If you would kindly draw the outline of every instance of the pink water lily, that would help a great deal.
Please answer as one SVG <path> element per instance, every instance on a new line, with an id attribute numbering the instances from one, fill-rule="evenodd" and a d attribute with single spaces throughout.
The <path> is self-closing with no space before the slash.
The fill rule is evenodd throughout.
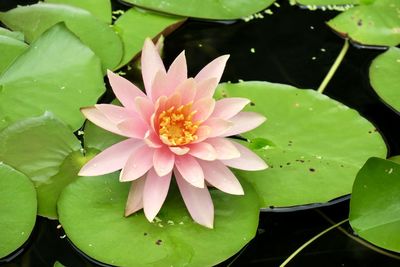
<path id="1" fill-rule="evenodd" d="M 143 47 L 141 60 L 143 81 L 147 95 L 132 83 L 108 70 L 108 79 L 116 96 L 123 106 L 117 106 L 109 104 L 98 104 L 92 107 L 81 108 L 85 117 L 100 127 L 128 138 L 106 149 L 86 164 L 80 171 L 80 176 L 95 176 L 113 172 L 121 169 L 120 182 L 132 181 L 125 212 L 127 216 L 143 208 L 146 217 L 150 222 L 155 218 L 165 201 L 173 173 L 189 213 L 196 222 L 206 227 L 213 228 L 214 208 L 207 186 L 211 186 L 230 194 L 240 195 L 245 194 L 238 180 L 227 166 L 245 170 L 261 170 L 267 168 L 265 162 L 247 148 L 226 137 L 242 133 L 255 128 L 265 121 L 264 117 L 256 113 L 240 111 L 251 101 L 244 98 L 226 98 L 216 101 L 212 97 L 219 82 L 229 56 L 225 55 L 217 58 L 207 65 L 193 78 L 188 78 L 186 60 L 184 51 L 177 57 L 167 71 L 152 41 L 147 39 Z"/>

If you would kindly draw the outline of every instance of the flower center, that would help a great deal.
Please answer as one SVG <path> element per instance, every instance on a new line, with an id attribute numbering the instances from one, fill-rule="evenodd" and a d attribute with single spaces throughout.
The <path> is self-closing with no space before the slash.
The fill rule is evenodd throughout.
<path id="1" fill-rule="evenodd" d="M 192 103 L 188 103 L 190 104 L 182 105 L 176 109 L 174 106 L 160 113 L 159 118 L 159 134 L 162 141 L 166 144 L 171 146 L 175 146 L 184 145 L 196 140 L 198 139 L 196 132 L 199 126 L 200 122 L 193 122 L 193 115 L 197 112 L 192 110 Z"/>

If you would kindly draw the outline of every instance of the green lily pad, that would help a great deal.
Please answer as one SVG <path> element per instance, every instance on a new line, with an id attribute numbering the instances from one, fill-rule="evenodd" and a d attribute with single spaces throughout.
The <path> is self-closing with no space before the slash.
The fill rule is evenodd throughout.
<path id="1" fill-rule="evenodd" d="M 80 107 L 94 105 L 105 90 L 101 69 L 100 61 L 92 51 L 80 42 L 80 40 L 61 24 L 57 24 L 44 34 L 28 48 L 26 52 L 15 60 L 13 64 L 0 76 L 0 130 L 11 123 L 24 118 L 41 115 L 46 111 L 51 111 L 74 130 L 79 129 L 85 120 L 79 110 Z"/>
<path id="2" fill-rule="evenodd" d="M 0 74 L 21 54 L 28 48 L 27 44 L 19 40 L 4 35 L 0 35 L 0 52 L 1 50 L 0 57 Z"/>
<path id="3" fill-rule="evenodd" d="M 242 171 L 235 171 L 237 175 L 243 177 L 252 184 L 261 197 L 263 206 L 283 207 L 325 202 L 344 195 L 350 193 L 354 179 L 358 171 L 369 157 L 374 156 L 386 157 L 386 146 L 380 134 L 376 131 L 374 126 L 355 111 L 332 99 L 313 90 L 300 90 L 291 86 L 261 82 L 245 82 L 237 84 L 221 84 L 218 91 L 218 96 L 237 97 L 244 97 L 249 99 L 253 102 L 245 109 L 260 113 L 267 117 L 267 121 L 259 127 L 242 135 L 251 140 L 262 138 L 272 145 L 267 145 L 254 150 L 269 164 L 270 168 L 263 171 L 252 172 Z"/>
<path id="4" fill-rule="evenodd" d="M 141 51 L 145 38 L 150 37 L 155 37 L 169 27 L 174 27 L 172 26 L 181 23 L 186 19 L 181 17 L 161 15 L 157 13 L 149 11 L 145 11 L 137 8 L 131 8 L 118 18 L 114 25 L 122 40 L 124 47 L 124 55 L 119 65 L 122 66 L 126 64 L 130 61 Z"/>
<path id="5" fill-rule="evenodd" d="M 350 9 L 340 14 L 328 22 L 328 25 L 340 34 L 346 37 L 347 36 L 356 42 L 366 45 L 371 45 L 394 46 L 400 44 L 400 20 L 399 16 L 400 4 L 399 0 L 380 0 L 368 5 L 361 5 Z"/>
<path id="6" fill-rule="evenodd" d="M 79 161 L 75 151 L 79 151 L 81 147 L 79 142 L 72 133 L 69 128 L 48 113 L 42 116 L 27 119 L 17 122 L 0 132 L 0 160 L 17 169 L 25 174 L 33 181 L 38 192 L 38 214 L 44 216 L 51 218 L 57 218 L 55 207 L 58 195 L 67 182 L 69 173 L 76 171 L 71 166 L 71 161 L 75 162 Z M 71 182 L 75 177 L 70 177 Z"/>
<path id="7" fill-rule="evenodd" d="M 373 61 L 370 67 L 369 73 L 370 77 L 370 81 L 373 88 L 380 98 L 398 112 L 400 112 L 400 49 L 395 47 L 391 47 L 390 49 L 377 57 Z"/>
<path id="8" fill-rule="evenodd" d="M 222 261 L 235 253 L 254 237 L 258 223 L 259 206 L 258 197 L 247 183 L 242 182 L 245 192 L 245 196 L 234 196 L 215 190 L 211 190 L 215 211 L 215 229 L 209 229 L 194 223 L 190 217 L 178 192 L 176 186 L 172 185 L 168 197 L 155 222 L 151 223 L 147 221 L 142 211 L 127 218 L 124 217 L 125 204 L 128 194 L 130 183 L 119 183 L 117 173 L 96 177 L 82 177 L 64 189 L 58 203 L 59 218 L 68 237 L 77 247 L 87 255 L 99 261 L 117 266 L 212 266 Z"/>
<path id="9" fill-rule="evenodd" d="M 0 20 L 10 29 L 23 32 L 28 43 L 35 41 L 41 34 L 54 25 L 60 22 L 64 22 L 68 28 L 82 40 L 82 42 L 92 49 L 101 60 L 103 65 L 103 69 L 113 69 L 118 65 L 122 57 L 123 49 L 121 41 L 119 37 L 108 24 L 98 19 L 86 10 L 70 6 L 45 3 L 39 3 L 31 6 L 21 6 L 6 12 L 0 12 Z M 67 56 L 61 53 L 64 60 L 70 60 Z M 75 60 L 80 58 L 76 56 L 72 58 Z"/>
<path id="10" fill-rule="evenodd" d="M 124 0 L 124 2 L 148 9 L 159 11 L 180 16 L 201 18 L 210 19 L 223 19 L 221 20 L 237 19 L 248 16 L 261 11 L 271 5 L 276 0 L 237 0 L 233 1 L 229 0 L 218 1 L 212 0 L 196 0 L 183 4 L 181 0 L 166 0 L 162 1 L 156 0 Z"/>
<path id="11" fill-rule="evenodd" d="M 85 125 L 84 132 L 84 145 L 85 149 L 93 148 L 101 151 L 112 145 L 125 139 L 127 138 L 110 132 L 103 129 L 95 125 L 91 122 L 87 121 Z"/>
<path id="12" fill-rule="evenodd" d="M 377 158 L 370 158 L 358 174 L 354 184 L 350 204 L 350 223 L 352 227 L 359 236 L 376 245 L 396 252 L 400 252 L 400 234 L 399 236 L 400 222 L 400 165 L 391 161 Z"/>
<path id="13" fill-rule="evenodd" d="M 85 1 L 79 0 L 45 0 L 45 2 L 50 3 L 63 4 L 72 6 L 87 10 L 88 11 L 93 15 L 99 19 L 109 24 L 111 24 L 112 18 L 112 11 L 111 4 L 110 0 L 83 0 Z"/>
<path id="14" fill-rule="evenodd" d="M 34 227 L 36 219 L 36 211 L 37 207 L 36 192 L 32 182 L 25 175 L 6 165 L 0 162 L 0 234 L 0 259 L 15 251 L 25 243 L 29 237 Z"/>
<path id="15" fill-rule="evenodd" d="M 5 28 L 0 27 L 0 36 L 5 36 L 10 37 L 12 38 L 23 42 L 24 40 L 24 34 L 20 32 L 11 31 Z"/>

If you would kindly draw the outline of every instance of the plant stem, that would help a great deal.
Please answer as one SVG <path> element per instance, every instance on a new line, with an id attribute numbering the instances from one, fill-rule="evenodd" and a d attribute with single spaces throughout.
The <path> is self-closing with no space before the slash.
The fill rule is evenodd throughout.
<path id="1" fill-rule="evenodd" d="M 344 57 L 349 48 L 349 44 L 348 40 L 345 40 L 345 42 L 339 54 L 334 63 L 331 67 L 328 73 L 320 85 L 317 91 L 318 92 L 322 94 L 329 82 L 332 78 L 338 68 Z"/>
<path id="2" fill-rule="evenodd" d="M 284 267 L 285 266 L 298 254 L 306 247 L 314 241 L 326 233 L 344 223 L 348 221 L 350 219 L 346 218 L 348 219 L 343 220 L 328 228 L 312 238 L 301 246 L 284 261 L 280 266 L 280 267 Z"/>
<path id="3" fill-rule="evenodd" d="M 342 227 L 338 227 L 338 231 L 339 230 L 344 234 L 355 241 L 364 246 L 378 253 L 385 255 L 385 256 L 393 258 L 397 260 L 400 260 L 400 256 L 398 255 L 396 255 L 385 250 L 375 246 L 355 236 L 348 232 L 344 229 Z M 334 223 L 329 217 L 319 210 L 316 210 L 316 212 L 320 214 L 323 218 L 329 222 L 329 223 L 334 224 Z"/>

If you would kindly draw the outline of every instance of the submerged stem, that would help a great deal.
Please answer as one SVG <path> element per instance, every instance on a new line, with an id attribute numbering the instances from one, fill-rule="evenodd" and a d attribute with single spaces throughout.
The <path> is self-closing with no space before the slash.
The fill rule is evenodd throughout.
<path id="1" fill-rule="evenodd" d="M 314 241 L 326 233 L 344 223 L 348 221 L 349 220 L 348 218 L 346 219 L 341 221 L 323 231 L 318 234 L 305 243 L 289 256 L 280 266 L 280 267 L 284 267 L 285 266 L 298 254 L 306 247 Z"/>
<path id="2" fill-rule="evenodd" d="M 375 246 L 355 236 L 348 232 L 344 229 L 342 227 L 338 227 L 338 231 L 339 230 L 344 234 L 355 241 L 364 246 L 378 253 L 385 255 L 385 256 L 393 258 L 397 260 L 400 260 L 400 256 L 389 252 L 385 250 Z M 329 222 L 329 223 L 334 224 L 334 222 L 327 216 L 322 212 L 318 210 L 315 211 L 320 214 L 323 218 Z"/>
<path id="3" fill-rule="evenodd" d="M 331 79 L 335 73 L 337 69 L 342 61 L 345 55 L 348 50 L 349 46 L 349 44 L 348 40 L 345 40 L 345 42 L 340 52 L 335 61 L 331 67 L 328 73 L 320 85 L 317 91 L 317 92 L 322 93 L 324 93 L 323 92 Z"/>

